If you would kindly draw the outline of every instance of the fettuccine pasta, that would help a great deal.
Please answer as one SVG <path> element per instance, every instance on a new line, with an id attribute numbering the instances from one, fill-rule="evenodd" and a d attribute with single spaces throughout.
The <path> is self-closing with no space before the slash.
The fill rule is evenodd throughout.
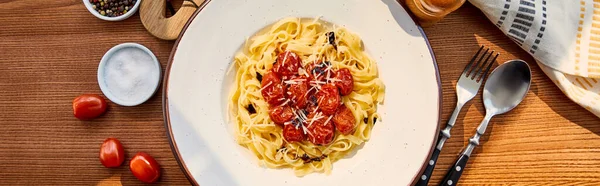
<path id="1" fill-rule="evenodd" d="M 235 84 L 230 96 L 229 110 L 235 126 L 235 136 L 238 143 L 252 152 L 258 159 L 261 165 L 271 168 L 292 168 L 298 177 L 314 172 L 323 172 L 330 175 L 332 169 L 332 163 L 342 158 L 358 146 L 366 142 L 370 137 L 372 128 L 377 120 L 381 119 L 377 113 L 377 105 L 383 103 L 385 86 L 378 77 L 378 70 L 375 61 L 364 52 L 361 39 L 355 34 L 340 26 L 333 26 L 318 19 L 285 18 L 275 23 L 257 35 L 249 38 L 235 57 L 233 67 L 236 71 Z M 314 94 L 313 96 L 304 98 L 308 105 L 312 104 L 317 108 L 307 109 L 298 108 L 298 97 L 290 97 L 290 92 L 281 97 L 267 101 L 265 95 L 272 96 L 272 92 L 264 93 L 266 89 L 273 90 L 273 84 L 262 82 L 268 77 L 279 78 L 284 91 L 299 83 L 310 83 L 308 92 L 303 95 Z M 320 97 L 326 84 L 338 85 L 341 80 L 330 74 L 347 68 L 353 82 L 347 92 L 340 88 L 331 91 L 341 91 L 339 109 L 330 111 L 335 114 L 326 114 L 324 98 Z M 272 75 L 277 62 L 284 64 L 293 57 L 299 58 L 300 66 L 297 73 L 293 71 L 294 76 Z M 334 123 L 336 130 L 331 139 L 315 137 L 315 132 L 333 132 Z M 286 110 L 279 110 L 284 113 L 294 113 L 291 120 L 284 114 L 270 115 L 275 106 Z M 341 113 L 351 117 L 344 120 L 336 116 Z M 350 127 L 342 130 L 342 121 L 351 121 L 345 125 Z M 274 119 L 282 118 L 287 119 L 282 123 L 275 123 Z M 288 125 L 292 131 L 302 131 L 294 133 L 286 132 Z M 295 135 L 300 138 L 292 138 L 284 135 Z M 318 73 L 322 74 L 322 80 L 317 79 Z M 322 125 L 314 124 L 317 118 Z M 282 60 L 277 58 L 287 52 Z M 308 71 L 308 66 L 312 66 L 313 70 Z M 326 124 L 331 127 L 325 129 Z"/>

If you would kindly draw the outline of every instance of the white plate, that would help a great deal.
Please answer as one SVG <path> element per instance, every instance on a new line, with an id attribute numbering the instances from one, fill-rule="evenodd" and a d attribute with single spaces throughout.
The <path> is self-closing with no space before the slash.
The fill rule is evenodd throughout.
<path id="1" fill-rule="evenodd" d="M 226 186 L 241 185 L 271 186 L 294 185 L 358 185 L 409 185 L 415 180 L 423 164 L 428 157 L 438 133 L 441 101 L 441 90 L 437 68 L 427 40 L 420 29 L 401 6 L 394 0 L 254 0 L 250 1 L 228 0 L 211 1 L 207 0 L 189 22 L 174 47 L 165 76 L 163 102 L 166 127 L 173 152 L 187 177 L 192 183 L 203 186 L 222 185 Z M 378 63 L 381 77 L 386 86 L 385 103 L 377 110 L 382 116 L 373 129 L 371 139 L 351 157 L 342 159 L 334 163 L 331 175 L 315 173 L 302 177 L 296 177 L 291 169 L 272 169 L 260 167 L 255 157 L 247 150 L 236 143 L 231 131 L 233 124 L 225 122 L 226 100 L 229 93 L 224 88 L 233 77 L 227 77 L 226 73 L 234 55 L 246 39 L 267 25 L 289 16 L 298 17 L 317 17 L 345 27 L 359 35 L 363 40 L 366 50 Z"/>

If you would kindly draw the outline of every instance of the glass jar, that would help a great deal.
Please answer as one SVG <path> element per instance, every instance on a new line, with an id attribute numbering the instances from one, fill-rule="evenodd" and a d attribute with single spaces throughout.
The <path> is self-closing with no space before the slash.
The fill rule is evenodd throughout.
<path id="1" fill-rule="evenodd" d="M 405 0 L 406 4 L 410 10 L 419 20 L 422 26 L 428 26 L 433 24 L 439 21 L 443 18 L 448 14 L 454 11 L 464 4 L 466 0 Z"/>

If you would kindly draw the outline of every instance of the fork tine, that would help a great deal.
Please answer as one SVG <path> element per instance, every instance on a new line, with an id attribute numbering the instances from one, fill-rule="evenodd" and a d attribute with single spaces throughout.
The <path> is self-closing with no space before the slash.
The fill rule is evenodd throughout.
<path id="1" fill-rule="evenodd" d="M 474 73 L 480 65 L 483 60 L 483 58 L 487 55 L 490 48 L 487 48 L 485 51 L 480 57 L 476 64 L 474 64 L 472 70 L 468 70 L 471 72 L 469 73 L 468 73 L 467 77 L 471 76 L 472 78 L 474 74 Z"/>
<path id="2" fill-rule="evenodd" d="M 478 56 L 484 47 L 483 45 L 482 45 L 475 55 L 474 55 L 470 61 L 465 67 L 462 74 L 466 76 L 468 71 L 471 71 L 470 68 L 475 60 Z"/>
<path id="3" fill-rule="evenodd" d="M 481 74 L 481 72 L 486 66 L 489 61 L 490 57 L 493 55 L 494 51 L 491 51 L 481 66 L 478 68 L 476 73 L 472 76 L 472 80 L 478 80 Z"/>
<path id="4" fill-rule="evenodd" d="M 499 53 L 496 53 L 495 57 L 492 59 L 490 63 L 487 67 L 480 81 L 484 81 L 483 80 L 487 75 L 491 68 L 494 63 L 499 55 Z"/>

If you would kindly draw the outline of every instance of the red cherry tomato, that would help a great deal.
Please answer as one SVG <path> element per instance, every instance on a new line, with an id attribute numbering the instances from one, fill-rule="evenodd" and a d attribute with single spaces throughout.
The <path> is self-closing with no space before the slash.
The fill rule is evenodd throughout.
<path id="1" fill-rule="evenodd" d="M 112 168 L 120 166 L 124 161 L 125 159 L 125 155 L 123 147 L 119 140 L 118 140 L 114 138 L 107 138 L 103 143 L 101 146 L 100 151 L 99 157 L 100 161 L 104 166 L 108 168 Z"/>
<path id="2" fill-rule="evenodd" d="M 333 141 L 334 137 L 335 128 L 331 121 L 332 120 L 327 120 L 329 116 L 324 116 L 319 119 L 314 119 L 316 116 L 316 114 L 312 113 L 307 117 L 311 120 L 315 120 L 306 124 L 308 131 L 308 140 L 314 144 L 317 145 L 327 145 L 331 143 Z"/>
<path id="3" fill-rule="evenodd" d="M 290 107 L 291 106 L 276 106 L 272 107 L 269 113 L 271 120 L 273 120 L 275 123 L 276 124 L 282 127 L 283 127 L 285 122 L 291 121 L 295 115 Z"/>
<path id="4" fill-rule="evenodd" d="M 261 92 L 264 99 L 270 104 L 271 104 L 275 105 L 280 104 L 285 100 L 285 96 L 284 93 L 286 88 L 282 83 L 281 79 L 274 73 L 273 72 L 269 72 L 263 76 L 261 84 L 262 91 Z"/>
<path id="5" fill-rule="evenodd" d="M 338 108 L 341 103 L 341 99 L 339 93 L 338 88 L 336 87 L 332 84 L 327 84 L 322 86 L 321 85 L 321 89 L 317 94 L 318 104 L 319 108 L 324 114 L 329 115 L 334 115 Z"/>
<path id="6" fill-rule="evenodd" d="M 153 183 L 157 181 L 159 179 L 160 175 L 160 167 L 156 160 L 151 156 L 146 153 L 142 152 L 139 152 L 131 159 L 130 164 L 130 170 L 136 178 L 137 178 L 141 181 L 147 183 Z"/>
<path id="7" fill-rule="evenodd" d="M 284 126 L 283 133 L 284 139 L 288 142 L 302 142 L 306 137 L 301 126 L 297 127 L 293 124 L 289 124 Z"/>
<path id="8" fill-rule="evenodd" d="M 105 100 L 101 96 L 92 94 L 84 94 L 79 96 L 74 99 L 72 104 L 73 108 L 73 113 L 75 117 L 81 120 L 89 120 L 97 117 L 101 115 L 105 112 L 107 108 L 107 104 Z"/>
<path id="9" fill-rule="evenodd" d="M 354 81 L 353 83 L 353 78 L 349 69 L 345 68 L 344 68 L 337 70 L 335 73 L 335 79 L 340 80 L 334 82 L 336 86 L 339 90 L 341 95 L 345 96 L 351 93 L 353 89 Z"/>
<path id="10" fill-rule="evenodd" d="M 296 84 L 290 84 L 288 91 L 288 96 L 291 100 L 296 109 L 302 109 L 307 106 L 308 89 L 309 89 L 307 76 L 306 78 L 302 76 L 300 77 L 291 79 L 290 81 L 294 82 Z"/>
<path id="11" fill-rule="evenodd" d="M 335 126 L 335 128 L 343 134 L 346 135 L 353 133 L 356 127 L 355 120 L 354 116 L 350 109 L 349 109 L 344 105 L 342 104 L 338 110 L 336 112 L 332 120 Z"/>
<path id="12" fill-rule="evenodd" d="M 274 72 L 282 76 L 287 76 L 294 75 L 298 74 L 298 69 L 301 65 L 301 61 L 298 55 L 293 52 L 289 51 L 286 51 L 279 54 L 273 67 Z"/>

